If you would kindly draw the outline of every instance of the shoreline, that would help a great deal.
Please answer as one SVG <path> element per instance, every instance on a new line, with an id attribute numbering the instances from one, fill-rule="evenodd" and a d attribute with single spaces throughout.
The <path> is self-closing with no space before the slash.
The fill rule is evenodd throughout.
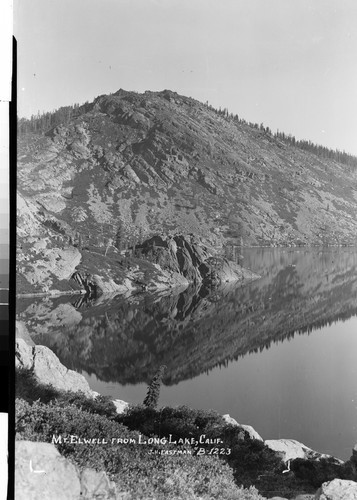
<path id="1" fill-rule="evenodd" d="M 283 461 L 287 462 L 296 458 L 304 458 L 308 460 L 319 460 L 322 458 L 332 459 L 335 463 L 342 464 L 346 462 L 341 459 L 312 449 L 297 440 L 289 438 L 272 439 L 264 440 L 256 430 L 250 424 L 241 424 L 233 417 L 228 414 L 223 414 L 222 417 L 227 423 L 240 428 L 246 431 L 251 439 L 256 439 L 264 443 L 271 449 L 282 456 Z M 56 364 L 64 373 L 64 377 L 74 377 L 87 387 L 87 395 L 94 398 L 101 394 L 91 389 L 88 382 L 83 375 L 68 369 L 62 364 L 52 350 L 45 346 L 37 345 L 34 343 L 24 323 L 16 320 L 16 342 L 15 355 L 19 361 L 23 357 L 29 364 L 28 357 L 30 350 L 34 356 L 36 351 L 41 353 L 47 364 L 47 370 L 52 369 L 48 363 L 48 358 L 52 358 Z M 116 398 L 110 398 L 116 408 L 118 414 L 122 413 L 132 403 Z M 19 348 L 19 340 L 24 342 L 27 345 Z M 56 380 L 52 381 L 53 388 L 56 388 Z M 39 377 L 34 374 L 40 383 L 44 383 Z M 84 389 L 71 389 L 75 392 L 79 392 Z M 18 354 L 21 350 L 25 352 L 27 348 L 27 352 Z M 40 367 L 40 373 L 44 376 Z M 61 385 L 59 389 L 64 390 Z"/>

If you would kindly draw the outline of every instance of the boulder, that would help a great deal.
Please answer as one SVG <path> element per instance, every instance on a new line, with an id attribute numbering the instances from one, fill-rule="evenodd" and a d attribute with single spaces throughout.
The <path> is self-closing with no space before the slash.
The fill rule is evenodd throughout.
<path id="1" fill-rule="evenodd" d="M 333 481 L 323 483 L 319 490 L 316 492 L 315 498 L 319 500 L 357 500 L 357 483 L 353 481 L 347 480 L 338 479 L 334 479 Z"/>
<path id="2" fill-rule="evenodd" d="M 117 498 L 116 490 L 116 486 L 114 482 L 109 480 L 105 472 L 98 472 L 92 469 L 86 468 L 88 469 L 84 469 L 80 475 L 81 496 L 80 498 L 84 500 L 95 500 L 93 499 L 107 500 L 111 499 L 116 500 Z"/>
<path id="3" fill-rule="evenodd" d="M 224 414 L 226 415 L 223 415 L 223 418 L 226 422 L 227 423 L 240 428 L 247 432 L 251 440 L 252 439 L 259 440 L 259 441 L 263 441 L 263 439 L 253 427 L 249 425 L 244 424 L 240 424 L 233 418 L 228 414 Z"/>
<path id="4" fill-rule="evenodd" d="M 30 369 L 40 383 L 46 385 L 50 385 L 56 389 L 65 391 L 80 392 L 84 393 L 87 397 L 94 398 L 100 394 L 90 389 L 89 385 L 85 378 L 80 374 L 72 370 L 67 369 L 59 360 L 57 356 L 48 348 L 44 346 L 34 345 L 28 345 L 22 337 L 18 336 L 18 332 L 27 332 L 26 327 L 21 322 L 17 322 L 17 337 L 15 345 L 15 367 L 18 369 Z M 117 413 L 122 413 L 129 403 L 121 400 L 117 399 L 113 401 L 116 408 Z"/>
<path id="5" fill-rule="evenodd" d="M 81 471 L 73 464 L 61 455 L 53 444 L 41 442 L 17 441 L 15 447 L 15 482 L 16 500 L 40 500 L 44 499 L 63 500 L 115 500 L 128 498 L 126 493 L 118 493 L 115 483 L 109 480 L 105 472 L 100 472 L 87 468 Z"/>
<path id="6" fill-rule="evenodd" d="M 263 439 L 259 434 L 252 426 L 244 424 L 240 424 L 240 427 L 248 433 L 250 437 L 250 439 L 254 439 L 256 440 L 263 441 Z"/>
<path id="7" fill-rule="evenodd" d="M 23 441 L 17 441 L 15 445 L 15 482 L 16 500 L 40 500 L 45 499 L 68 500 L 79 500 L 81 491 L 81 486 L 76 467 L 59 453 L 55 446 L 50 443 Z"/>
<path id="8" fill-rule="evenodd" d="M 84 377 L 73 370 L 69 370 L 61 363 L 56 355 L 48 348 L 44 346 L 29 346 L 22 338 L 17 338 L 15 346 L 15 364 L 16 368 L 23 368 L 31 370 L 39 382 L 45 385 L 50 385 L 59 390 L 67 391 L 82 392 L 89 397 L 93 397 L 93 393 L 90 388 L 88 383 Z"/>
<path id="9" fill-rule="evenodd" d="M 127 408 L 129 404 L 126 402 L 122 400 L 118 399 L 114 399 L 113 402 L 116 408 L 116 412 L 119 414 L 123 413 L 126 408 Z"/>
<path id="10" fill-rule="evenodd" d="M 281 457 L 284 462 L 298 458 L 309 460 L 334 459 L 336 464 L 342 464 L 343 461 L 326 454 L 319 453 L 309 448 L 303 444 L 295 440 L 291 439 L 279 439 L 277 440 L 266 440 L 265 443 L 270 449 L 278 453 Z"/>

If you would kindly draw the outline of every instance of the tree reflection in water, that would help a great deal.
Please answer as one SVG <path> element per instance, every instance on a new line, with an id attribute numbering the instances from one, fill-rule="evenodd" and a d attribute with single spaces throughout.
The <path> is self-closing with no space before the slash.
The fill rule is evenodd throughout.
<path id="1" fill-rule="evenodd" d="M 67 367 L 96 375 L 99 380 L 123 384 L 148 383 L 161 364 L 167 366 L 163 382 L 166 386 L 195 377 L 218 366 L 226 366 L 229 362 L 247 354 L 268 349 L 271 344 L 293 338 L 295 334 L 305 334 L 339 320 L 346 320 L 357 313 L 357 251 L 349 248 L 305 249 L 246 249 L 244 265 L 263 276 L 257 282 L 229 285 L 215 290 L 199 289 L 172 290 L 168 293 L 109 298 L 103 296 L 91 301 L 84 297 L 69 298 L 63 297 L 41 300 L 18 300 L 18 317 L 27 323 L 31 334 L 36 343 L 50 347 Z"/>

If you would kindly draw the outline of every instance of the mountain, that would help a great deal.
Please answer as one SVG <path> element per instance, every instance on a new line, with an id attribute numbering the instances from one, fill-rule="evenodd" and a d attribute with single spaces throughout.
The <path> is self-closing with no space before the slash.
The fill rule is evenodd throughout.
<path id="1" fill-rule="evenodd" d="M 183 251 L 192 255 L 200 247 L 211 259 L 223 253 L 232 257 L 236 246 L 351 245 L 356 243 L 357 168 L 354 161 L 341 163 L 343 155 L 319 155 L 295 145 L 282 134 L 274 137 L 268 128 L 254 126 L 195 100 L 170 91 L 137 93 L 120 90 L 114 94 L 102 96 L 76 109 L 59 123 L 40 134 L 29 133 L 18 135 L 18 291 L 23 293 L 76 290 L 94 285 L 103 291 L 130 289 L 150 276 L 150 284 L 163 279 L 156 254 L 143 265 L 143 252 L 137 254 L 137 247 L 158 234 L 167 252 L 171 238 L 181 238 Z M 166 284 L 172 284 L 173 269 L 179 266 L 179 275 L 185 267 L 177 256 L 177 262 L 169 264 L 170 274 Z"/>

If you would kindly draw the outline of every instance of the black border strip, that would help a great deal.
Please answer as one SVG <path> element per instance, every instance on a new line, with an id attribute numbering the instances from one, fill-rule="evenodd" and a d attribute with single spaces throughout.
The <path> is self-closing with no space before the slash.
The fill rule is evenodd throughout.
<path id="1" fill-rule="evenodd" d="M 12 56 L 12 79 L 11 90 L 12 94 L 9 109 L 9 153 L 10 157 L 9 186 L 10 205 L 9 252 L 10 259 L 9 268 L 9 345 L 7 375 L 7 382 L 8 432 L 8 489 L 7 496 L 9 500 L 15 498 L 14 489 L 15 438 L 15 322 L 16 300 L 16 208 L 17 184 L 16 180 L 17 166 L 17 41 L 13 35 Z"/>

